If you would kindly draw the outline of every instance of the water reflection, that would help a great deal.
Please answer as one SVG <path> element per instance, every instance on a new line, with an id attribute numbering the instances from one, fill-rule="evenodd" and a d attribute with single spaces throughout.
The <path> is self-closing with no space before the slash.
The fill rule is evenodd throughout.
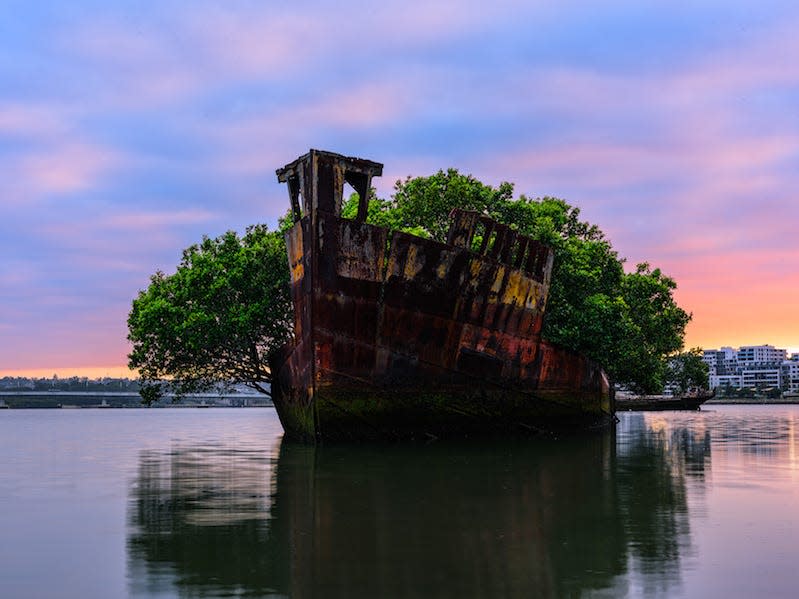
<path id="1" fill-rule="evenodd" d="M 141 454 L 137 479 L 132 488 L 129 506 L 130 531 L 128 536 L 129 578 L 133 595 L 158 595 L 174 587 L 184 596 L 191 596 L 199 592 L 226 595 L 264 595 L 273 591 L 273 585 L 286 586 L 280 577 L 286 577 L 285 557 L 275 545 L 270 530 L 271 501 L 275 491 L 275 460 L 262 450 L 243 450 L 216 445 L 201 447 L 177 447 L 165 452 L 148 451 Z"/>
<path id="2" fill-rule="evenodd" d="M 762 408 L 753 407 L 747 412 L 724 414 L 724 418 L 719 418 L 714 428 L 713 439 L 717 446 L 725 451 L 733 451 L 754 456 L 775 457 L 785 458 L 794 455 L 797 446 L 796 423 L 796 414 L 790 412 L 787 416 L 777 417 Z"/>
<path id="3" fill-rule="evenodd" d="M 679 585 L 680 558 L 690 547 L 686 497 L 686 476 L 699 481 L 709 466 L 709 439 L 680 431 L 659 430 L 642 418 L 626 418 L 617 438 L 611 434 L 556 441 L 472 445 L 309 447 L 283 443 L 273 450 L 237 452 L 228 447 L 177 447 L 167 452 L 142 453 L 139 474 L 130 499 L 129 570 L 132 594 L 338 596 L 509 596 L 578 597 L 586 594 L 616 596 L 633 591 L 631 584 L 656 593 Z"/>
<path id="4" fill-rule="evenodd" d="M 658 593 L 668 594 L 669 588 L 679 586 L 683 559 L 690 550 L 690 532 L 687 502 L 687 479 L 702 483 L 710 469 L 710 434 L 700 426 L 691 428 L 674 426 L 670 416 L 631 413 L 623 415 L 618 428 L 616 482 L 619 493 L 620 516 L 624 524 L 630 549 L 630 578 L 639 584 L 638 594 L 653 596 Z M 703 484 L 695 486 L 701 491 Z"/>
<path id="5" fill-rule="evenodd" d="M 293 567 L 305 575 L 291 579 L 293 595 L 344 594 L 353 589 L 370 596 L 501 596 L 530 593 L 546 596 L 570 594 L 586 588 L 605 588 L 623 568 L 624 541 L 619 519 L 604 516 L 616 503 L 612 481 L 612 441 L 609 435 L 575 443 L 506 445 L 485 447 L 440 445 L 431 447 L 377 448 L 365 453 L 359 448 L 325 448 L 314 450 L 283 445 L 279 465 L 277 509 L 286 508 Z"/>

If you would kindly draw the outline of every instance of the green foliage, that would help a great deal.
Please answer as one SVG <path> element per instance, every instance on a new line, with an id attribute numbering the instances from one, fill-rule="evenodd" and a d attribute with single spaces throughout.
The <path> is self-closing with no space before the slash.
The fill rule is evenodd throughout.
<path id="1" fill-rule="evenodd" d="M 145 404 L 155 401 L 166 391 L 181 395 L 206 389 L 218 382 L 240 382 L 267 394 L 264 384 L 272 381 L 267 358 L 290 338 L 291 326 L 291 303 L 287 284 L 289 276 L 283 235 L 260 225 L 249 227 L 242 238 L 232 231 L 214 239 L 204 237 L 201 243 L 187 248 L 175 273 L 170 275 L 159 272 L 152 276 L 149 287 L 134 300 L 128 319 L 129 339 L 133 346 L 129 359 L 129 367 L 139 371 L 142 382 L 141 396 Z"/>
<path id="2" fill-rule="evenodd" d="M 638 265 L 636 271 L 623 276 L 621 289 L 623 297 L 628 306 L 632 326 L 629 331 L 627 354 L 628 358 L 620 364 L 616 375 L 619 379 L 629 383 L 632 389 L 644 393 L 659 393 L 666 382 L 666 364 L 663 358 L 683 348 L 684 328 L 690 320 L 690 315 L 676 305 L 673 296 L 676 285 L 674 280 L 662 274 L 659 269 L 652 270 L 646 262 Z"/>
<path id="3" fill-rule="evenodd" d="M 709 386 L 709 368 L 706 362 L 702 358 L 702 348 L 693 348 L 688 351 L 671 356 L 668 360 L 666 382 L 675 385 L 681 394 L 683 394 L 694 388 L 706 390 Z"/>
<path id="4" fill-rule="evenodd" d="M 371 224 L 388 228 L 392 230 L 403 230 L 401 220 L 391 201 L 386 200 L 376 197 L 374 189 L 371 189 L 367 208 L 367 217 L 366 221 Z M 358 213 L 359 201 L 359 194 L 353 193 L 344 203 L 342 207 L 342 218 L 355 219 Z"/>
<path id="5" fill-rule="evenodd" d="M 432 176 L 409 178 L 396 182 L 392 199 L 385 208 L 392 213 L 390 217 L 394 228 L 411 232 L 415 231 L 422 236 L 445 241 L 449 228 L 449 215 L 452 209 L 457 208 L 479 211 L 493 215 L 495 209 L 512 198 L 513 186 L 509 183 L 502 183 L 497 189 L 482 183 L 470 175 L 462 175 L 455 169 L 448 169 L 445 173 L 442 169 Z"/>

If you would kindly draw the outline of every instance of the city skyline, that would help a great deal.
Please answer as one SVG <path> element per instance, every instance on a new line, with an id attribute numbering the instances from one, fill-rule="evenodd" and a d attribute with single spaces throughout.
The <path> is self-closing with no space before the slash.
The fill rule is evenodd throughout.
<path id="1" fill-rule="evenodd" d="M 794 231 L 799 215 L 798 189 L 799 123 L 791 116 L 799 88 L 798 7 L 791 3 L 706 2 L 699 5 L 621 1 L 589 7 L 577 2 L 461 2 L 307 3 L 272 6 L 244 0 L 227 3 L 170 1 L 145 10 L 136 2 L 23 3 L 12 0 L 0 8 L 4 31 L 0 75 L 0 201 L 4 214 L 0 227 L 0 375 L 126 376 L 126 317 L 133 299 L 155 270 L 173 271 L 187 245 L 261 221 L 273 225 L 289 206 L 285 191 L 275 180 L 274 170 L 313 147 L 384 162 L 386 174 L 375 182 L 380 196 L 388 197 L 395 180 L 455 167 L 493 185 L 510 180 L 518 195 L 560 197 L 581 209 L 583 218 L 602 227 L 630 268 L 646 260 L 678 281 L 677 301 L 694 316 L 686 335 L 686 348 L 770 344 L 799 353 L 799 322 L 792 310 L 799 285 L 799 252 Z"/>

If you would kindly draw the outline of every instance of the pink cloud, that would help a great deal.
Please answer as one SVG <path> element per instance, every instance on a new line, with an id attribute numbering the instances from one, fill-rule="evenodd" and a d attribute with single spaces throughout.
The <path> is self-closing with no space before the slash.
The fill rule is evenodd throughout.
<path id="1" fill-rule="evenodd" d="M 489 159 L 486 167 L 490 172 L 523 173 L 525 179 L 544 181 L 567 179 L 598 190 L 623 187 L 667 179 L 673 181 L 695 181 L 701 186 L 699 195 L 734 193 L 738 195 L 778 189 L 782 182 L 772 171 L 799 153 L 799 135 L 761 136 L 738 134 L 728 131 L 714 135 L 689 125 L 660 139 L 632 142 L 619 139 L 605 142 L 575 142 L 524 149 Z"/>
<path id="2" fill-rule="evenodd" d="M 272 6 L 241 12 L 207 5 L 180 16 L 185 33 L 201 51 L 204 63 L 217 71 L 237 76 L 250 75 L 267 76 L 276 70 L 285 71 L 307 65 L 310 60 L 355 57 L 358 53 L 398 47 L 415 47 L 424 42 L 442 43 L 508 20 L 511 11 L 538 10 L 522 0 L 499 0 L 490 6 L 475 0 L 436 0 L 420 4 L 389 0 L 381 3 L 352 7 L 319 4 L 312 11 L 306 6 Z"/>
<path id="3" fill-rule="evenodd" d="M 236 120 L 201 124 L 197 130 L 198 134 L 204 136 L 217 151 L 219 158 L 215 160 L 214 167 L 227 174 L 266 176 L 278 166 L 318 145 L 319 141 L 318 131 L 336 127 L 349 131 L 381 129 L 412 118 L 423 109 L 409 91 L 417 82 L 402 79 L 398 80 L 376 80 L 329 91 L 280 109 L 255 116 L 244 116 Z M 325 148 L 347 153 L 347 148 Z"/>
<path id="4" fill-rule="evenodd" d="M 273 74 L 282 75 L 287 70 L 300 68 L 329 41 L 329 22 L 325 15 L 293 14 L 291 10 L 281 12 L 273 7 L 248 12 L 234 11 L 217 6 L 207 6 L 180 17 L 185 24 L 183 28 L 193 47 L 197 49 L 205 70 L 226 78 L 257 77 L 269 77 Z"/>
<path id="5" fill-rule="evenodd" d="M 408 118 L 414 109 L 414 104 L 408 89 L 409 81 L 383 81 L 371 81 L 322 95 L 303 105 L 289 109 L 277 117 L 283 123 L 302 123 L 304 128 L 311 130 L 322 125 L 351 128 L 370 128 Z"/>
<path id="6" fill-rule="evenodd" d="M 424 42 L 442 42 L 464 36 L 474 31 L 486 29 L 524 14 L 532 13 L 541 16 L 551 15 L 550 7 L 556 4 L 552 2 L 515 0 L 497 0 L 490 4 L 477 0 L 436 0 L 417 4 L 398 1 L 380 3 L 374 6 L 362 25 L 362 35 L 373 44 L 409 45 Z"/>
<path id="7" fill-rule="evenodd" d="M 158 267 L 142 261 L 143 254 L 149 255 L 155 250 L 175 250 L 174 263 L 179 259 L 179 248 L 189 243 L 177 233 L 180 228 L 190 228 L 194 225 L 216 221 L 218 217 L 215 213 L 200 209 L 157 212 L 128 212 L 101 214 L 76 221 L 52 222 L 33 227 L 32 232 L 44 239 L 50 244 L 55 244 L 64 252 L 72 252 L 76 258 L 74 263 L 79 270 L 118 271 L 145 273 L 154 271 Z M 146 247 L 141 246 L 142 235 L 146 235 Z M 174 264 L 162 266 L 172 268 Z"/>
<path id="8" fill-rule="evenodd" d="M 107 228 L 118 230 L 133 231 L 148 230 L 155 228 L 181 226 L 205 223 L 217 219 L 219 215 L 210 211 L 199 209 L 165 212 L 132 212 L 116 213 L 98 218 L 92 223 L 92 227 Z"/>
<path id="9" fill-rule="evenodd" d="M 509 82 L 520 98 L 535 98 L 534 105 L 562 114 L 580 115 L 617 113 L 648 114 L 664 117 L 673 116 L 677 128 L 681 124 L 706 130 L 734 127 L 742 121 L 734 106 L 736 101 L 765 90 L 791 87 L 799 83 L 799 64 L 793 59 L 799 52 L 799 39 L 795 34 L 798 22 L 793 20 L 764 31 L 737 44 L 709 51 L 698 59 L 669 72 L 631 73 L 627 75 L 611 74 L 585 68 L 550 67 L 520 72 Z M 505 104 L 517 109 L 519 104 Z"/>
<path id="10" fill-rule="evenodd" d="M 559 67 L 518 72 L 507 82 L 514 98 L 533 98 L 528 104 L 511 100 L 497 104 L 514 113 L 542 113 L 555 119 L 585 123 L 586 137 L 576 137 L 573 131 L 563 145 L 537 145 L 536 149 L 519 148 L 516 158 L 500 157 L 495 162 L 512 166 L 518 160 L 518 171 L 532 171 L 531 179 L 557 180 L 563 176 L 598 189 L 669 179 L 677 182 L 695 177 L 704 187 L 694 191 L 699 195 L 742 193 L 768 193 L 783 183 L 772 170 L 787 163 L 799 153 L 799 139 L 795 126 L 767 129 L 752 126 L 751 106 L 740 100 L 756 92 L 799 85 L 799 65 L 792 58 L 799 50 L 799 42 L 794 34 L 796 22 L 766 32 L 743 45 L 708 53 L 705 57 L 683 69 L 669 73 L 610 75 L 591 70 Z M 587 136 L 604 122 L 608 133 L 601 138 Z M 628 115 L 636 115 L 633 123 Z"/>
<path id="11" fill-rule="evenodd" d="M 62 33 L 61 44 L 65 52 L 76 52 L 94 68 L 104 73 L 107 82 L 95 104 L 141 109 L 180 101 L 210 89 L 221 89 L 233 82 L 282 80 L 336 60 L 349 61 L 360 53 L 415 48 L 422 44 L 440 44 L 508 21 L 519 11 L 548 13 L 550 2 L 541 2 L 536 6 L 520 0 L 503 0 L 488 7 L 484 2 L 443 0 L 416 5 L 395 0 L 364 7 L 345 8 L 335 5 L 318 5 L 312 12 L 307 6 L 265 5 L 236 11 L 213 4 L 199 4 L 185 10 L 160 11 L 164 19 L 156 24 L 143 19 L 135 23 L 99 18 Z M 346 120 L 342 113 L 334 111 L 334 117 Z"/>
<path id="12" fill-rule="evenodd" d="M 0 179 L 0 190 L 5 206 L 19 206 L 40 201 L 49 196 L 83 191 L 93 188 L 114 171 L 132 162 L 131 158 L 112 147 L 92 141 L 80 130 L 81 112 L 63 103 L 54 102 L 25 105 L 10 103 L 0 104 L 0 134 L 17 137 L 23 142 L 17 151 L 5 158 L 5 172 L 12 175 Z"/>
<path id="13" fill-rule="evenodd" d="M 707 57 L 693 68 L 674 76 L 670 85 L 674 97 L 681 98 L 688 102 L 704 97 L 726 97 L 747 92 L 795 84 L 799 83 L 799 64 L 793 59 L 799 52 L 799 40 L 795 34 L 798 23 L 794 20 L 781 23 L 774 28 L 763 32 L 746 45 L 731 47 Z"/>
<path id="14" fill-rule="evenodd" d="M 698 255 L 696 261 L 682 258 L 666 264 L 665 268 L 680 273 L 682 279 L 693 284 L 701 285 L 703 289 L 712 289 L 719 290 L 732 283 L 738 283 L 747 289 L 747 293 L 757 293 L 756 285 L 747 285 L 746 281 L 755 275 L 758 284 L 766 282 L 799 284 L 799 274 L 793 266 L 799 264 L 799 250 L 791 248 L 777 252 L 767 251 L 754 251 L 744 248 L 721 248 L 713 252 L 708 252 L 703 255 Z"/>
<path id="15" fill-rule="evenodd" d="M 25 176 L 26 181 L 32 182 L 44 193 L 61 193 L 89 188 L 103 174 L 120 162 L 119 157 L 112 150 L 86 144 L 72 143 L 55 148 L 45 154 L 22 160 L 21 169 Z"/>
<path id="16" fill-rule="evenodd" d="M 0 278 L 3 282 L 3 287 L 5 292 L 25 286 L 36 279 L 37 264 L 31 260 L 15 259 L 12 257 L 6 257 L 0 263 Z"/>
<path id="17" fill-rule="evenodd" d="M 15 103 L 0 104 L 0 133 L 7 135 L 18 135 L 30 139 L 50 138 L 56 136 L 62 137 L 70 130 L 66 113 L 56 107 L 42 104 L 38 105 L 27 105 Z"/>
<path id="18" fill-rule="evenodd" d="M 175 45 L 175 31 L 132 30 L 129 23 L 96 20 L 83 25 L 78 29 L 65 32 L 60 40 L 64 52 L 76 53 L 92 66 L 88 67 L 103 73 L 105 85 L 95 90 L 92 103 L 95 108 L 121 108 L 138 109 L 161 105 L 179 100 L 200 89 L 205 79 L 201 67 L 188 54 L 179 52 Z"/>
<path id="19" fill-rule="evenodd" d="M 23 204 L 39 201 L 45 196 L 75 192 L 92 188 L 102 179 L 125 162 L 121 154 L 114 150 L 95 144 L 75 140 L 55 142 L 8 159 L 8 172 L 13 173 L 13 178 L 0 181 L 0 189 L 7 204 Z"/>

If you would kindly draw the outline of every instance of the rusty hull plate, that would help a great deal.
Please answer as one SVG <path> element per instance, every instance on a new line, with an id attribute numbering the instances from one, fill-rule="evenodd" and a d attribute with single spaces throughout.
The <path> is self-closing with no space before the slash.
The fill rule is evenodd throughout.
<path id="1" fill-rule="evenodd" d="M 505 228 L 494 233 L 494 243 L 471 248 L 475 229 L 480 224 L 491 234 L 492 223 L 471 212 L 454 212 L 449 245 L 316 211 L 300 220 L 286 236 L 295 314 L 295 343 L 276 364 L 275 402 L 288 435 L 308 440 L 323 438 L 393 438 L 424 435 L 471 434 L 487 430 L 540 430 L 556 424 L 565 428 L 598 422 L 610 414 L 607 379 L 599 368 L 581 356 L 541 342 L 540 335 L 552 262 L 552 250 Z"/>

